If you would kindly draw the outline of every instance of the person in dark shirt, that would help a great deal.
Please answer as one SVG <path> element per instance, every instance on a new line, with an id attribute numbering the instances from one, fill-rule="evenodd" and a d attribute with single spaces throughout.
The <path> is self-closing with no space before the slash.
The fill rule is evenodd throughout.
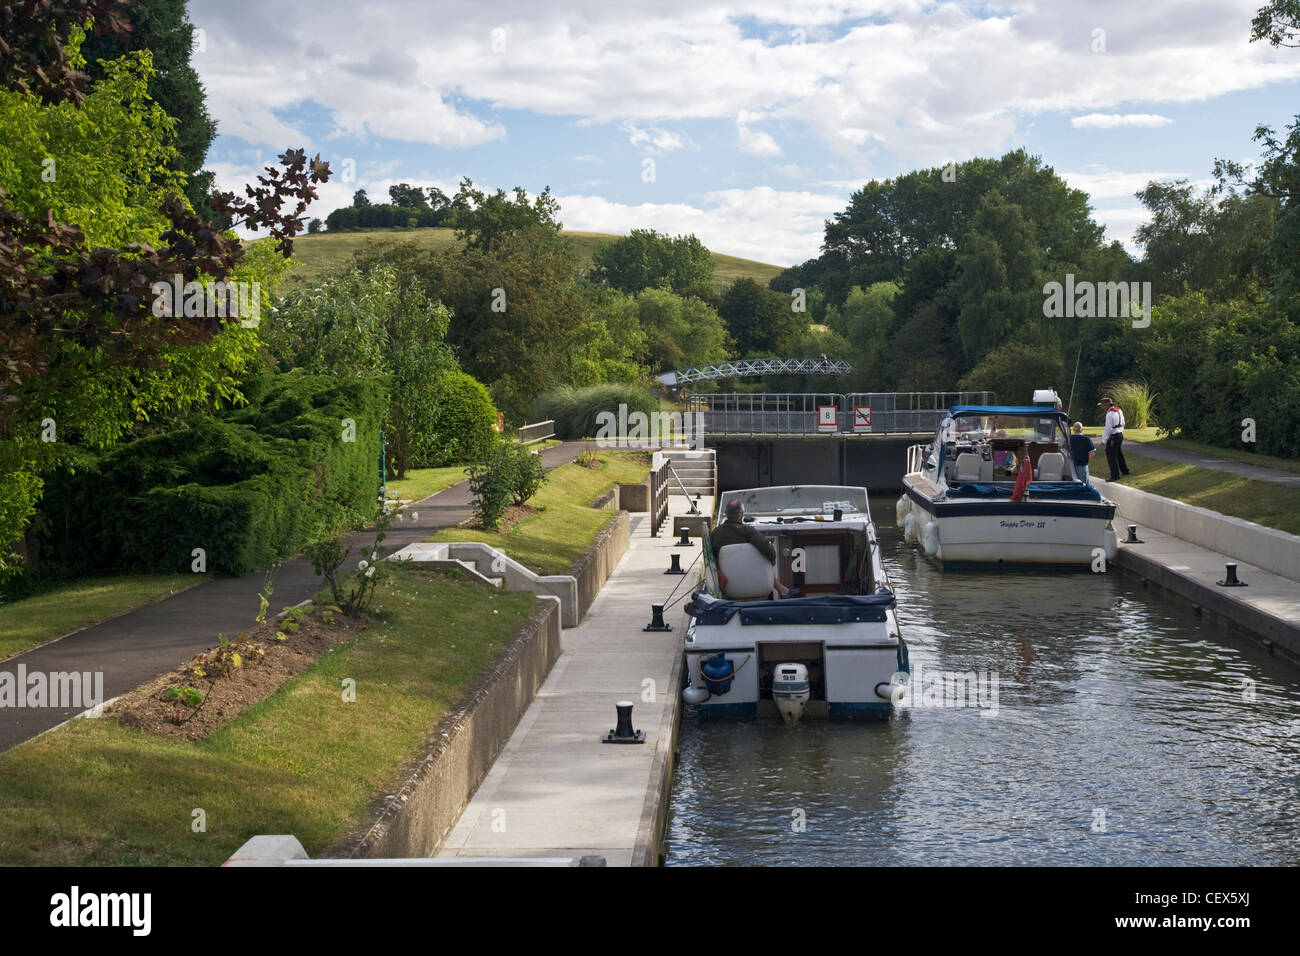
<path id="1" fill-rule="evenodd" d="M 1070 437 L 1070 446 L 1071 456 L 1076 476 L 1082 481 L 1086 483 L 1090 481 L 1089 465 L 1095 453 L 1095 446 L 1091 438 L 1083 434 L 1083 426 L 1081 422 L 1075 422 L 1072 427 L 1073 433 Z"/>
<path id="2" fill-rule="evenodd" d="M 754 528 L 743 521 L 744 514 L 743 503 L 738 499 L 732 499 L 726 503 L 725 512 L 726 521 L 716 527 L 710 536 L 710 545 L 715 558 L 719 554 L 722 547 L 733 544 L 748 543 L 755 547 L 771 563 L 776 564 L 776 551 L 772 544 Z M 785 597 L 789 589 L 778 580 L 774 584 L 780 596 Z"/>

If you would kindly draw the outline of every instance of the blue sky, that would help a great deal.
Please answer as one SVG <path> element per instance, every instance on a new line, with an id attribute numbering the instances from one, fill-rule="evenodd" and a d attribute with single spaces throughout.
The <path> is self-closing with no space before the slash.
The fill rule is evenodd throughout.
<path id="1" fill-rule="evenodd" d="M 1247 42 L 1257 0 L 1065 4 L 1037 2 L 938 3 L 903 0 L 822 3 L 766 0 L 731 5 L 679 0 L 627 8 L 510 0 L 502 3 L 323 0 L 190 0 L 190 14 L 203 39 L 194 59 L 220 131 L 207 160 L 224 188 L 238 188 L 286 146 L 303 146 L 329 160 L 335 174 L 312 213 L 322 217 L 362 187 L 381 201 L 395 181 L 438 186 L 450 193 L 463 175 L 487 187 L 553 188 L 567 228 L 623 233 L 641 226 L 695 234 L 716 251 L 785 265 L 817 255 L 824 220 L 846 205 L 853 189 L 874 178 L 1025 147 L 1093 197 L 1095 215 L 1111 237 L 1128 243 L 1144 213 L 1132 194 L 1150 179 L 1208 181 L 1214 158 L 1257 159 L 1251 136 L 1260 122 L 1280 129 L 1300 112 L 1300 51 Z"/>

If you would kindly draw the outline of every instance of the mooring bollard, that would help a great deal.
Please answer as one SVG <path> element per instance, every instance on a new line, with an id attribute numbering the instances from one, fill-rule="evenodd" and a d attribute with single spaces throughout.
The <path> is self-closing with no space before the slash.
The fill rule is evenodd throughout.
<path id="1" fill-rule="evenodd" d="M 664 573 L 668 575 L 683 575 L 687 572 L 680 567 L 680 553 L 671 553 L 670 557 L 671 559 L 670 567 Z"/>
<path id="2" fill-rule="evenodd" d="M 643 628 L 643 631 L 672 631 L 671 625 L 666 624 L 663 617 L 664 604 L 652 604 L 652 622 Z"/>
<path id="3" fill-rule="evenodd" d="M 1238 580 L 1237 575 L 1237 562 L 1227 562 L 1225 566 L 1226 570 L 1225 579 L 1217 582 L 1219 586 L 1229 587 L 1248 586 L 1245 582 Z"/>
<path id="4" fill-rule="evenodd" d="M 689 536 L 689 529 L 687 526 L 683 526 L 681 530 L 681 538 L 676 543 L 677 546 L 682 547 L 693 547 L 692 543 Z"/>
<path id="5" fill-rule="evenodd" d="M 1137 526 L 1134 524 L 1127 525 L 1128 535 L 1124 542 L 1126 544 L 1140 544 L 1145 542 L 1137 537 Z"/>
<path id="6" fill-rule="evenodd" d="M 645 731 L 633 730 L 631 714 L 634 705 L 629 701 L 618 701 L 616 705 L 617 720 L 616 727 L 603 736 L 602 743 L 626 744 L 640 744 L 645 742 Z"/>

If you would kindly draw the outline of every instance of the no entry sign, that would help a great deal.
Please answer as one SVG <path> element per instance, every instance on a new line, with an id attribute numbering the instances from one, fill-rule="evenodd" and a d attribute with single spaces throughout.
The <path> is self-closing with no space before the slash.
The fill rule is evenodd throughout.
<path id="1" fill-rule="evenodd" d="M 872 410 L 870 406 L 854 406 L 854 419 L 853 426 L 855 431 L 865 431 L 870 429 L 872 424 Z"/>

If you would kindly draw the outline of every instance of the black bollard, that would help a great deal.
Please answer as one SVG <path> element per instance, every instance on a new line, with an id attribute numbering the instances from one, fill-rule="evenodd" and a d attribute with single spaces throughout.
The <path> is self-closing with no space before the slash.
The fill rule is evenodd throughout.
<path id="1" fill-rule="evenodd" d="M 647 631 L 664 632 L 673 630 L 671 625 L 666 624 L 663 617 L 664 606 L 661 604 L 652 604 L 652 620 L 649 625 L 645 626 L 642 631 Z"/>
<path id="2" fill-rule="evenodd" d="M 689 536 L 689 528 L 684 525 L 681 531 L 681 538 L 676 543 L 677 546 L 682 547 L 691 547 L 693 546 Z"/>
<path id="3" fill-rule="evenodd" d="M 833 521 L 838 522 L 842 520 L 842 510 L 839 508 L 835 508 L 833 512 Z"/>
<path id="4" fill-rule="evenodd" d="M 631 701 L 618 701 L 616 705 L 617 720 L 616 727 L 603 736 L 602 743 L 639 744 L 646 742 L 644 731 L 633 730 L 631 715 L 633 706 Z"/>
<path id="5" fill-rule="evenodd" d="M 1123 543 L 1128 544 L 1140 544 L 1145 542 L 1137 537 L 1137 526 L 1133 524 L 1127 525 L 1128 531 L 1128 536 Z"/>
<path id="6" fill-rule="evenodd" d="M 1226 578 L 1217 582 L 1219 586 L 1230 587 L 1249 586 L 1244 582 L 1239 581 L 1237 577 L 1237 562 L 1226 562 Z"/>
<path id="7" fill-rule="evenodd" d="M 680 567 L 680 553 L 671 553 L 670 557 L 671 559 L 670 568 L 663 573 L 668 575 L 683 575 L 687 572 Z"/>

